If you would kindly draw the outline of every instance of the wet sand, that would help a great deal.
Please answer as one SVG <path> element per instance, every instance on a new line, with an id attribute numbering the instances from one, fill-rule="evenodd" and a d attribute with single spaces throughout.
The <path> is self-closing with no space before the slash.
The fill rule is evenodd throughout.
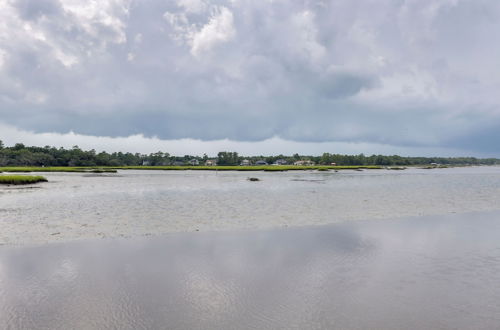
<path id="1" fill-rule="evenodd" d="M 359 221 L 331 225 L 267 230 L 169 234 L 150 238 L 95 240 L 22 247 L 4 246 L 0 248 L 0 329 L 156 329 L 160 328 L 177 329 L 495 329 L 500 323 L 500 287 L 497 282 L 500 271 L 500 212 L 490 212 L 381 221 Z"/>
<path id="2" fill-rule="evenodd" d="M 239 172 L 187 171 L 120 171 L 116 174 L 44 173 L 50 182 L 28 187 L 0 187 L 0 245 L 18 245 L 115 237 L 151 236 L 173 232 L 202 232 L 318 225 L 358 220 L 371 220 L 496 210 L 500 210 L 500 167 L 470 167 L 431 170 L 413 169 L 402 171 L 377 170 L 326 172 L 309 171 L 275 173 L 263 172 L 253 173 Z M 261 181 L 249 182 L 247 176 L 257 176 Z"/>

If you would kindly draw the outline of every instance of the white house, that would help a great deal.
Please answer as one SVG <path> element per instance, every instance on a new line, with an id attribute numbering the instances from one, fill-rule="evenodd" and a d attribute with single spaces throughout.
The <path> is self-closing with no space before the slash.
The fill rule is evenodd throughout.
<path id="1" fill-rule="evenodd" d="M 313 161 L 309 160 L 300 160 L 295 162 L 294 161 L 294 165 L 301 166 L 312 166 L 316 164 Z"/>
<path id="2" fill-rule="evenodd" d="M 205 166 L 215 166 L 217 165 L 217 161 L 214 159 L 208 159 L 207 161 L 206 159 Z"/>

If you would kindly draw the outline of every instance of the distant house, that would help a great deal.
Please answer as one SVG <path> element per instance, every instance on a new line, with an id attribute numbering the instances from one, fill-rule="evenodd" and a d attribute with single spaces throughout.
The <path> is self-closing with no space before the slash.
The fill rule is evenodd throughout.
<path id="1" fill-rule="evenodd" d="M 177 161 L 179 160 L 175 161 L 171 164 L 174 166 L 183 166 L 185 165 L 183 161 Z"/>
<path id="2" fill-rule="evenodd" d="M 313 161 L 309 160 L 300 160 L 295 162 L 294 161 L 294 165 L 301 166 L 312 166 L 316 164 Z"/>
<path id="3" fill-rule="evenodd" d="M 245 159 L 241 161 L 240 166 L 249 166 L 251 165 L 251 161 L 247 159 Z"/>
<path id="4" fill-rule="evenodd" d="M 150 166 L 151 164 L 151 162 L 147 160 L 143 160 L 142 162 L 142 166 Z"/>
<path id="5" fill-rule="evenodd" d="M 273 164 L 274 165 L 287 165 L 288 162 L 284 159 L 280 159 L 276 160 Z"/>
<path id="6" fill-rule="evenodd" d="M 269 164 L 265 161 L 263 160 L 259 160 L 255 162 L 256 167 L 257 166 L 262 166 L 267 165 Z"/>
<path id="7" fill-rule="evenodd" d="M 190 161 L 189 159 L 189 164 L 193 166 L 197 166 L 199 165 L 199 161 L 196 159 L 191 159 Z"/>
<path id="8" fill-rule="evenodd" d="M 217 161 L 214 159 L 208 159 L 207 161 L 206 159 L 205 166 L 215 166 L 217 165 Z"/>

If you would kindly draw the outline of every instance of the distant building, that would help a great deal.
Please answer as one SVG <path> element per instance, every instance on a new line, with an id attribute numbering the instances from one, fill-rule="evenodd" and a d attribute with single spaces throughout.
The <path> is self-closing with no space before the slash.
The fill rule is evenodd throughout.
<path id="1" fill-rule="evenodd" d="M 171 164 L 174 166 L 183 166 L 185 165 L 183 161 L 177 161 L 179 160 L 175 161 Z"/>
<path id="2" fill-rule="evenodd" d="M 294 161 L 294 165 L 301 166 L 312 166 L 316 164 L 313 161 L 309 160 L 300 160 L 295 162 Z"/>
<path id="3" fill-rule="evenodd" d="M 199 161 L 196 159 L 191 159 L 190 161 L 189 159 L 189 164 L 193 166 L 197 166 L 199 165 Z"/>
<path id="4" fill-rule="evenodd" d="M 241 161 L 240 166 L 249 166 L 251 165 L 251 161 L 247 159 L 245 159 Z"/>
<path id="5" fill-rule="evenodd" d="M 142 162 L 142 166 L 150 166 L 151 164 L 151 162 L 147 160 L 143 160 Z"/>
<path id="6" fill-rule="evenodd" d="M 265 161 L 263 160 L 259 160 L 255 162 L 255 165 L 260 166 L 268 165 L 269 164 Z"/>
<path id="7" fill-rule="evenodd" d="M 273 164 L 274 165 L 287 165 L 288 162 L 284 159 L 280 159 L 276 160 Z"/>
<path id="8" fill-rule="evenodd" d="M 214 159 L 208 159 L 207 161 L 206 159 L 205 166 L 215 166 L 217 165 L 217 161 Z"/>

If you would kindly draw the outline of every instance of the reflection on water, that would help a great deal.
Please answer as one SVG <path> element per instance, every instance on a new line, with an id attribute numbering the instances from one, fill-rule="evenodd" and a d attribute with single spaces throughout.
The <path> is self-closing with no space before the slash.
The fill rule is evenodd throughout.
<path id="1" fill-rule="evenodd" d="M 393 221 L 343 223 L 327 226 L 265 231 L 172 234 L 162 237 L 121 240 L 97 240 L 31 247 L 1 247 L 0 252 L 0 328 L 23 329 L 160 329 L 438 329 L 494 329 L 500 324 L 500 287 L 497 282 L 500 271 L 500 213 L 478 213 L 470 216 L 461 215 Z"/>
<path id="2" fill-rule="evenodd" d="M 19 189 L 11 187 L 0 187 L 0 244 L 20 244 L 85 238 L 141 236 L 172 232 L 248 229 L 334 223 L 342 221 L 471 212 L 500 209 L 500 167 L 472 167 L 434 170 L 412 169 L 401 171 L 384 170 L 324 172 L 308 171 L 274 173 L 264 172 L 166 171 L 122 171 L 118 174 L 47 173 L 48 183 L 37 185 L 38 189 Z M 259 177 L 261 182 L 249 182 L 247 176 Z"/>

